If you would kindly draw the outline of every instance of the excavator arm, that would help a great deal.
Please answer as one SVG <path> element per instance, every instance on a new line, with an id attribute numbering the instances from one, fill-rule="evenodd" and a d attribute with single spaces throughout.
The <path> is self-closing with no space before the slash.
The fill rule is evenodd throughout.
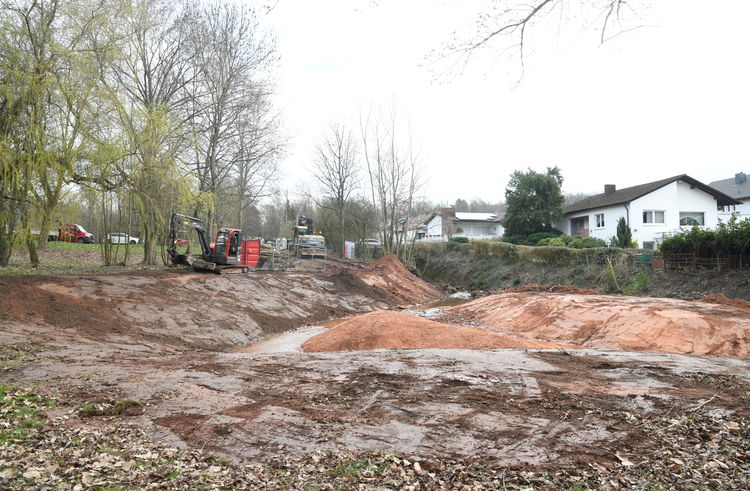
<path id="1" fill-rule="evenodd" d="M 192 265 L 195 259 L 185 254 L 178 254 L 177 249 L 178 231 L 184 226 L 189 226 L 196 230 L 201 248 L 202 252 L 202 258 L 207 262 L 211 255 L 211 251 L 203 222 L 199 219 L 175 213 L 172 213 L 170 221 L 170 233 L 168 247 L 168 253 L 173 264 L 177 264 Z"/>

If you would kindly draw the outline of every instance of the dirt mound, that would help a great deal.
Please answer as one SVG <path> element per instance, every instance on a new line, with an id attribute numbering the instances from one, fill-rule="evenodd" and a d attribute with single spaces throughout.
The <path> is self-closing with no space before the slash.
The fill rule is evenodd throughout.
<path id="1" fill-rule="evenodd" d="M 334 272 L 325 277 L 328 281 L 332 282 L 337 291 L 353 294 L 359 294 L 371 298 L 376 299 L 389 304 L 393 304 L 397 303 L 393 297 L 381 289 L 366 282 L 356 273 L 349 270 L 341 269 Z"/>
<path id="2" fill-rule="evenodd" d="M 525 337 L 579 345 L 587 347 L 644 351 L 743 357 L 750 357 L 750 319 L 745 308 L 735 305 L 736 301 L 715 297 L 713 303 L 663 299 L 585 294 L 536 293 L 503 293 L 487 296 L 448 310 L 448 316 L 461 316 L 493 331 L 519 334 Z"/>
<path id="3" fill-rule="evenodd" d="M 47 342 L 110 343 L 132 350 L 220 349 L 247 344 L 258 339 L 307 324 L 358 313 L 387 308 L 400 302 L 387 293 L 366 284 L 355 275 L 342 271 L 331 276 L 321 272 L 261 273 L 226 275 L 212 275 L 187 272 L 135 272 L 123 274 L 46 277 L 1 277 L 0 283 L 0 319 L 19 341 L 28 337 Z"/>
<path id="4" fill-rule="evenodd" d="M 422 280 L 407 270 L 394 254 L 389 254 L 379 259 L 372 264 L 367 271 L 355 273 L 366 283 L 386 291 L 398 299 L 401 303 L 411 305 L 425 303 L 436 300 L 442 296 L 442 292 L 432 285 Z"/>
<path id="5" fill-rule="evenodd" d="M 306 341 L 301 347 L 307 352 L 316 352 L 354 350 L 391 349 L 424 349 L 429 348 L 448 349 L 541 348 L 556 348 L 562 345 L 539 341 L 519 338 L 514 336 L 491 333 L 475 328 L 457 326 L 436 322 L 408 313 L 388 311 L 377 311 L 355 317 L 339 324 L 335 327 Z"/>
<path id="6" fill-rule="evenodd" d="M 601 292 L 594 290 L 581 288 L 570 285 L 555 285 L 551 286 L 547 285 L 531 284 L 527 284 L 519 287 L 510 288 L 502 290 L 503 293 L 519 293 L 534 292 L 557 293 L 568 293 L 584 295 L 601 295 Z"/>
<path id="7" fill-rule="evenodd" d="M 737 307 L 741 309 L 745 309 L 750 310 L 750 301 L 741 299 L 727 298 L 724 294 L 720 293 L 714 293 L 708 295 L 700 300 L 701 302 L 732 306 Z"/>

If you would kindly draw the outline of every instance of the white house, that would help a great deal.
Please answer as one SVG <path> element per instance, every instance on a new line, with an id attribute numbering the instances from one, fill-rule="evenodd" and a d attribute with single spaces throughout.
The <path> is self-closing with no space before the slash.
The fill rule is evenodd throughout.
<path id="1" fill-rule="evenodd" d="M 470 240 L 486 240 L 497 239 L 503 235 L 505 229 L 500 223 L 502 217 L 495 213 L 481 213 L 457 212 L 452 208 L 443 208 L 440 212 L 431 214 L 417 232 L 417 239 L 423 241 L 447 241 L 451 237 L 466 237 Z"/>
<path id="2" fill-rule="evenodd" d="M 726 179 L 712 182 L 708 185 L 741 202 L 741 205 L 730 205 L 719 209 L 719 216 L 723 221 L 727 221 L 733 213 L 738 212 L 740 218 L 745 218 L 750 217 L 750 181 L 748 181 L 748 176 L 743 172 L 735 174 L 734 178 Z"/>
<path id="3" fill-rule="evenodd" d="M 619 218 L 624 217 L 631 229 L 635 241 L 644 249 L 655 249 L 665 235 L 695 225 L 712 228 L 718 224 L 720 208 L 740 205 L 739 201 L 686 175 L 680 175 L 674 177 L 618 190 L 615 185 L 605 185 L 605 192 L 579 201 L 565 208 L 563 220 L 555 224 L 557 228 L 568 235 L 581 235 L 594 237 L 607 241 L 616 234 L 616 229 Z"/>

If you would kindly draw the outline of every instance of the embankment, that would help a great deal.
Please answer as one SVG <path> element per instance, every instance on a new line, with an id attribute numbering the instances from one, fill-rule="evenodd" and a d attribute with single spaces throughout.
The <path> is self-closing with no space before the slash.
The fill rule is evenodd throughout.
<path id="1" fill-rule="evenodd" d="M 635 261 L 627 259 L 626 252 L 614 249 L 594 250 L 577 250 L 561 248 L 533 248 L 491 242 L 466 244 L 452 243 L 419 244 L 415 252 L 416 269 L 427 280 L 444 286 L 450 289 L 494 291 L 529 284 L 558 285 L 572 285 L 596 290 L 603 293 L 623 293 L 629 295 L 697 300 L 713 293 L 721 293 L 729 297 L 750 300 L 750 274 L 746 271 L 729 270 L 657 271 L 639 266 Z M 606 261 L 607 257 L 612 262 L 612 269 Z"/>
<path id="2" fill-rule="evenodd" d="M 290 272 L 258 272 L 226 275 L 200 274 L 191 271 L 126 273 L 128 274 L 10 277 L 0 278 L 0 318 L 3 322 L 2 343 L 27 342 L 82 345 L 113 344 L 128 350 L 221 350 L 250 343 L 258 339 L 307 324 L 359 313 L 421 303 L 439 298 L 441 291 L 413 276 L 393 256 L 387 256 L 370 265 L 337 261 L 326 262 L 326 271 Z"/>

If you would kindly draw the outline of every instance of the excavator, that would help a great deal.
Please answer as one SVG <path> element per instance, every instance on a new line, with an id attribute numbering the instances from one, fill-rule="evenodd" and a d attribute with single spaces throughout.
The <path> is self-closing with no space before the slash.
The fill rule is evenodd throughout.
<path id="1" fill-rule="evenodd" d="M 293 230 L 293 238 L 289 247 L 297 258 L 306 257 L 314 258 L 315 256 L 326 257 L 325 237 L 320 234 L 316 234 L 313 224 L 313 219 L 300 215 L 297 220 L 297 224 Z"/>
<path id="2" fill-rule="evenodd" d="M 238 269 L 245 273 L 251 268 L 259 267 L 261 246 L 259 239 L 242 239 L 242 230 L 232 228 L 220 228 L 217 232 L 213 243 L 209 243 L 204 224 L 200 219 L 184 215 L 173 213 L 170 219 L 170 232 L 167 250 L 173 265 L 190 265 L 197 271 L 210 271 L 221 274 L 224 270 Z M 196 231 L 201 249 L 201 255 L 192 255 L 179 253 L 177 248 L 187 242 L 183 235 L 187 226 Z"/>

